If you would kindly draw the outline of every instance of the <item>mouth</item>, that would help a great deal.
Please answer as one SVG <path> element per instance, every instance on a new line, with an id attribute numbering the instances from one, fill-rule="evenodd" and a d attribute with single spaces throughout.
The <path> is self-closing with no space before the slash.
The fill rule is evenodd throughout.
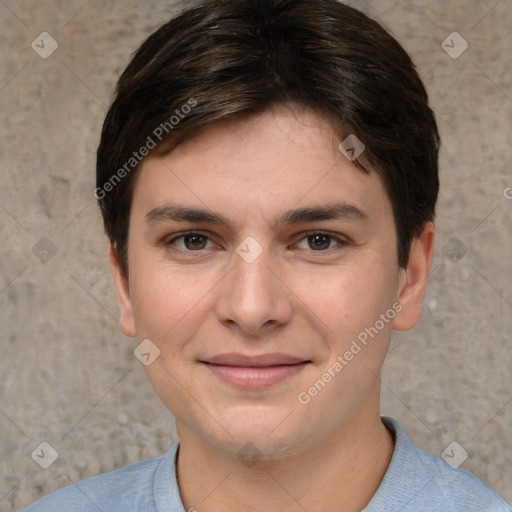
<path id="1" fill-rule="evenodd" d="M 221 380 L 242 389 L 259 389 L 275 385 L 284 381 L 301 372 L 311 361 L 284 354 L 267 354 L 256 356 L 249 356 L 234 353 L 217 355 L 207 360 L 200 361 L 203 366 L 215 376 Z"/>

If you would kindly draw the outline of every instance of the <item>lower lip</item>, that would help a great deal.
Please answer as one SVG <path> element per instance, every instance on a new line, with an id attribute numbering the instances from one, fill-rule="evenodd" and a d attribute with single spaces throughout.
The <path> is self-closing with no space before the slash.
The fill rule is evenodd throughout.
<path id="1" fill-rule="evenodd" d="M 308 363 L 304 362 L 299 364 L 263 367 L 243 367 L 216 365 L 206 363 L 205 366 L 215 375 L 219 378 L 231 384 L 244 389 L 258 389 L 271 386 L 281 382 L 299 373 Z"/>

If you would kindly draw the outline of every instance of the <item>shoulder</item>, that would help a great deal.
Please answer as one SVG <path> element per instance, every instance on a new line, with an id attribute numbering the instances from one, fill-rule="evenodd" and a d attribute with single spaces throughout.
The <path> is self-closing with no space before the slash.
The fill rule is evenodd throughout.
<path id="1" fill-rule="evenodd" d="M 103 510 L 113 512 L 144 510 L 144 512 L 156 512 L 155 481 L 157 473 L 162 471 L 164 466 L 170 466 L 174 461 L 174 456 L 177 446 L 176 445 L 165 455 L 134 464 L 97 476 L 93 477 L 65 487 L 51 493 L 27 508 L 22 512 L 72 512 L 76 511 L 85 512 Z"/>
<path id="2" fill-rule="evenodd" d="M 377 492 L 364 512 L 377 512 L 383 510 L 390 510 L 390 504 L 403 512 L 432 512 L 442 510 L 446 512 L 512 512 L 512 508 L 493 490 L 476 476 L 461 468 L 454 468 L 440 458 L 413 445 L 406 436 L 398 422 L 390 418 L 382 418 L 395 431 L 396 443 L 392 459 L 385 476 Z"/>

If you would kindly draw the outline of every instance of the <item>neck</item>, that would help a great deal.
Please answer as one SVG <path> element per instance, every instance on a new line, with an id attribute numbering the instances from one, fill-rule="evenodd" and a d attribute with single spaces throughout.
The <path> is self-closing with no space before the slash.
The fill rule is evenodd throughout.
<path id="1" fill-rule="evenodd" d="M 289 457 L 277 460 L 261 460 L 250 466 L 243 465 L 238 458 L 207 443 L 182 425 L 179 425 L 180 447 L 177 464 L 178 482 L 185 510 L 220 512 L 256 511 L 281 512 L 303 511 L 314 512 L 329 510 L 360 511 L 366 506 L 379 487 L 391 459 L 394 447 L 393 436 L 382 422 L 378 412 L 370 417 L 364 414 L 353 418 L 344 426 L 323 439 L 312 448 Z"/>

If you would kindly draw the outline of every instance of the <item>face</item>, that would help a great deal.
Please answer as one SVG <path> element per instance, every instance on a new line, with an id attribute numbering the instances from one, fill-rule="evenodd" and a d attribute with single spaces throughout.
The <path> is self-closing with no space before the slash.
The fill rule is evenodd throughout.
<path id="1" fill-rule="evenodd" d="M 145 370 L 155 391 L 176 418 L 179 436 L 190 435 L 233 455 L 249 441 L 270 458 L 296 453 L 378 412 L 379 374 L 393 328 L 410 328 L 417 320 L 420 297 L 411 292 L 422 273 L 398 268 L 393 209 L 376 172 L 363 173 L 337 149 L 339 141 L 328 122 L 314 111 L 293 112 L 283 106 L 262 115 L 218 123 L 165 156 L 149 156 L 141 169 L 134 190 L 128 245 L 129 279 L 122 275 L 112 250 L 112 262 L 121 314 L 121 328 L 126 334 L 151 341 L 161 353 Z M 428 266 L 428 250 L 421 249 L 421 264 Z"/>

